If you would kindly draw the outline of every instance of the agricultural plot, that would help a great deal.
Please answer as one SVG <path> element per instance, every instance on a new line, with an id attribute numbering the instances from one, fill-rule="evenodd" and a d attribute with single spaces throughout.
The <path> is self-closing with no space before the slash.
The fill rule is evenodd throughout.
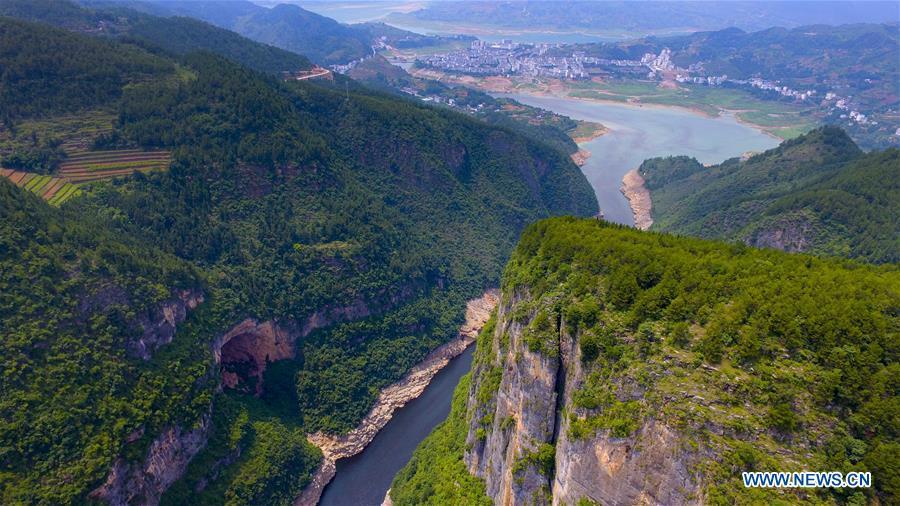
<path id="1" fill-rule="evenodd" d="M 60 167 L 59 175 L 74 183 L 81 183 L 129 175 L 137 171 L 144 172 L 167 169 L 170 162 L 170 153 L 166 151 L 118 150 L 114 151 L 87 151 L 70 155 Z"/>
<path id="2" fill-rule="evenodd" d="M 52 205 L 59 205 L 80 192 L 77 187 L 69 181 L 63 178 L 12 170 L 13 169 L 0 169 L 0 176 L 5 177 L 18 186 L 30 191 L 47 201 Z"/>
<path id="3" fill-rule="evenodd" d="M 115 151 L 85 151 L 71 154 L 60 167 L 58 174 L 54 176 L 38 174 L 10 169 L 0 169 L 0 176 L 8 178 L 12 183 L 38 195 L 52 205 L 59 205 L 80 192 L 78 184 L 130 175 L 137 171 L 143 172 L 168 169 L 170 161 L 170 153 L 165 151 L 117 150 Z"/>

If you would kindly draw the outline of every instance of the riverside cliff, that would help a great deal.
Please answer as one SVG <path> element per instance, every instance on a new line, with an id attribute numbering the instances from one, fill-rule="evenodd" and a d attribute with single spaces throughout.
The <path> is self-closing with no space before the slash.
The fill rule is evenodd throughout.
<path id="1" fill-rule="evenodd" d="M 526 230 L 504 273 L 502 295 L 495 316 L 479 337 L 471 374 L 460 382 L 449 419 L 425 440 L 391 486 L 390 499 L 395 506 L 418 504 L 644 504 L 827 503 L 841 500 L 894 502 L 897 491 L 889 479 L 897 447 L 890 406 L 898 396 L 882 389 L 897 349 L 898 272 L 773 251 L 739 248 L 719 243 L 643 232 L 598 221 L 562 218 L 542 221 Z M 742 471 L 793 471 L 826 468 L 872 472 L 875 488 L 866 491 L 746 489 L 741 482 Z M 848 377 L 862 375 L 854 385 L 821 380 Z M 879 358 L 862 359 L 862 348 Z M 833 360 L 836 352 L 849 359 Z"/>

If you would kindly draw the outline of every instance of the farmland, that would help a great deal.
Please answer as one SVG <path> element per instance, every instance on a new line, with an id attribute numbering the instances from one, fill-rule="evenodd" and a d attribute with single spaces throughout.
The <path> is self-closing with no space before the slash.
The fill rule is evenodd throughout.
<path id="1" fill-rule="evenodd" d="M 83 152 L 71 155 L 62 163 L 59 169 L 59 175 L 74 183 L 80 183 L 129 175 L 137 171 L 143 172 L 166 169 L 170 162 L 170 153 L 166 151 L 118 150 L 114 151 L 95 151 Z"/>
<path id="2" fill-rule="evenodd" d="M 0 175 L 9 179 L 15 184 L 38 195 L 52 205 L 59 205 L 80 192 L 78 185 L 89 182 L 126 176 L 138 171 L 143 172 L 166 169 L 170 162 L 170 153 L 166 151 L 146 151 L 131 149 L 129 150 L 101 151 L 82 151 L 68 156 L 54 175 L 45 175 L 11 169 L 0 169 Z"/>
<path id="3" fill-rule="evenodd" d="M 0 175 L 7 178 L 16 185 L 32 192 L 47 201 L 52 205 L 59 205 L 80 192 L 76 185 L 63 178 L 12 170 L 13 169 L 0 169 Z"/>

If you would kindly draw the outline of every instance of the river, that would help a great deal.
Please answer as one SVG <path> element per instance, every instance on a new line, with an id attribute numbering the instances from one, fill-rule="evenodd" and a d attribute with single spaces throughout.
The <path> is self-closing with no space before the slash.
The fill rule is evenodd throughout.
<path id="1" fill-rule="evenodd" d="M 497 94 L 525 104 L 549 110 L 577 119 L 598 122 L 610 128 L 610 132 L 580 146 L 593 154 L 581 169 L 595 190 L 602 211 L 608 220 L 633 226 L 633 217 L 627 201 L 621 193 L 622 177 L 630 170 L 637 167 L 647 158 L 670 155 L 687 155 L 695 157 L 702 163 L 717 163 L 750 151 L 763 151 L 777 146 L 778 140 L 754 128 L 739 122 L 731 115 L 723 115 L 715 118 L 702 115 L 686 109 L 671 107 L 641 106 L 556 97 L 519 94 Z"/>
<path id="2" fill-rule="evenodd" d="M 583 144 L 592 154 L 582 169 L 595 190 L 602 209 L 608 220 L 631 225 L 634 221 L 627 202 L 620 191 L 622 176 L 647 158 L 672 154 L 688 154 L 705 163 L 716 163 L 748 151 L 761 151 L 777 145 L 777 140 L 728 116 L 711 118 L 678 108 L 644 107 L 585 101 L 574 99 L 513 94 L 508 96 L 526 104 L 546 109 L 575 118 L 603 123 L 612 130 L 606 135 Z M 380 504 L 395 475 L 408 461 L 417 445 L 449 414 L 452 393 L 460 378 L 470 369 L 474 344 L 439 372 L 420 396 L 402 407 L 361 453 L 351 458 L 338 460 L 335 478 L 325 489 L 320 502 L 322 506 L 371 506 Z"/>
<path id="3" fill-rule="evenodd" d="M 375 437 L 362 453 L 350 458 L 338 460 L 336 474 L 333 480 L 325 489 L 319 504 L 323 506 L 369 506 L 380 505 L 395 475 L 409 460 L 418 444 L 441 422 L 449 415 L 452 394 L 461 377 L 469 371 L 475 347 L 474 343 L 460 355 L 452 360 L 438 373 L 420 396 L 396 411 L 392 419 Z"/>

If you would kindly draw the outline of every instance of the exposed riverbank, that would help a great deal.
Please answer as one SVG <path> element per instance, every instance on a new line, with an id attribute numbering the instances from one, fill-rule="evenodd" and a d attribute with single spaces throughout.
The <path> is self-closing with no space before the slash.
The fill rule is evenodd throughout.
<path id="1" fill-rule="evenodd" d="M 622 180 L 621 192 L 628 201 L 634 217 L 634 226 L 641 230 L 647 230 L 651 226 L 653 222 L 651 214 L 652 207 L 652 203 L 649 190 L 644 185 L 644 180 L 640 175 L 637 169 L 633 169 L 625 174 Z"/>
<path id="2" fill-rule="evenodd" d="M 605 125 L 598 123 L 589 121 L 575 120 L 578 121 L 578 127 L 568 134 L 579 146 L 579 150 L 575 153 L 571 155 L 573 162 L 580 167 L 585 164 L 592 153 L 580 146 L 583 144 L 598 138 L 606 134 L 610 131 Z"/>
<path id="3" fill-rule="evenodd" d="M 321 449 L 323 453 L 323 462 L 316 471 L 311 482 L 294 502 L 294 506 L 312 506 L 318 503 L 325 486 L 334 478 L 336 471 L 336 462 L 340 459 L 349 458 L 362 452 L 372 441 L 378 433 L 391 419 L 396 411 L 412 400 L 420 396 L 437 373 L 475 341 L 479 332 L 490 316 L 491 312 L 499 300 L 498 290 L 488 290 L 482 296 L 467 303 L 465 322 L 454 339 L 431 352 L 424 360 L 410 370 L 404 378 L 383 390 L 369 413 L 356 428 L 344 435 L 336 436 L 318 432 L 308 436 L 309 441 Z"/>

